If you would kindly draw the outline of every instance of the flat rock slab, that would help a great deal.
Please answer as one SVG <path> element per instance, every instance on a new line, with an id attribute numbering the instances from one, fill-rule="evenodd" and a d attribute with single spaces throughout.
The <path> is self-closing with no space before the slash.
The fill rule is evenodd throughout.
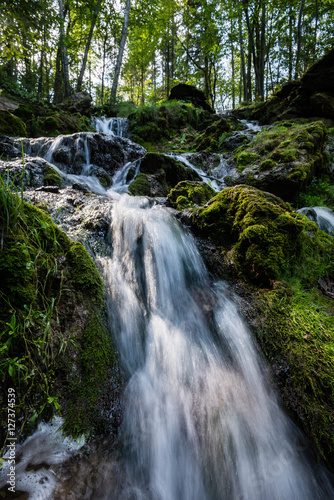
<path id="1" fill-rule="evenodd" d="M 19 107 L 19 105 L 17 102 L 13 101 L 10 99 L 9 98 L 0 96 L 0 110 L 2 110 L 13 111 Z"/>

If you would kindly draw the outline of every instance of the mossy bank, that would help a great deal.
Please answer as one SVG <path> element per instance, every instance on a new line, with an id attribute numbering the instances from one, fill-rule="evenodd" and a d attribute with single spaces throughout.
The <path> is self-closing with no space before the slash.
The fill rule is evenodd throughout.
<path id="1" fill-rule="evenodd" d="M 74 435 L 102 430 L 105 424 L 101 417 L 100 398 L 108 373 L 118 362 L 104 320 L 104 290 L 100 274 L 82 243 L 72 241 L 56 226 L 45 212 L 21 200 L 20 196 L 11 192 L 2 182 L 0 188 L 0 228 L 2 236 L 0 255 L 0 278 L 2 286 L 0 298 L 0 325 L 2 349 L 0 353 L 1 387 L 1 408 L 6 408 L 6 395 L 9 387 L 14 388 L 16 396 L 16 414 L 18 425 L 18 434 L 27 435 L 41 419 L 48 419 L 56 412 L 60 412 L 64 417 L 65 432 Z M 3 443 L 6 437 L 3 433 Z"/>

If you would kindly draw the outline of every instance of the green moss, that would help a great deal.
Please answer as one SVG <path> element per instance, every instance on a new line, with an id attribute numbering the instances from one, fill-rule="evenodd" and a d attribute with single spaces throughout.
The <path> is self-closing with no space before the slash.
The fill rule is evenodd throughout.
<path id="1" fill-rule="evenodd" d="M 275 167 L 277 164 L 277 162 L 273 161 L 273 160 L 269 158 L 261 162 L 260 166 L 260 170 L 268 170 Z"/>
<path id="2" fill-rule="evenodd" d="M 106 173 L 102 175 L 98 175 L 97 178 L 101 184 L 105 189 L 109 188 L 112 184 L 112 180 L 111 176 L 107 173 Z"/>
<path id="3" fill-rule="evenodd" d="M 250 187 L 242 186 L 237 186 L 232 188 L 226 188 L 213 198 L 202 208 L 194 209 L 192 218 L 195 227 L 203 234 L 209 236 L 224 249 L 225 256 L 228 260 L 233 262 L 236 270 L 256 283 L 266 285 L 272 280 L 279 279 L 299 270 L 302 276 L 310 259 L 310 268 L 309 272 L 319 276 L 323 272 L 330 267 L 330 260 L 334 252 L 333 240 L 318 229 L 316 225 L 303 216 L 292 212 L 290 206 L 275 196 Z"/>
<path id="4" fill-rule="evenodd" d="M 49 186 L 57 186 L 61 187 L 63 183 L 62 177 L 61 176 L 59 172 L 50 165 L 46 164 L 43 169 L 43 181 L 44 185 Z"/>
<path id="5" fill-rule="evenodd" d="M 280 151 L 279 156 L 279 161 L 287 163 L 290 162 L 295 161 L 297 158 L 297 148 L 287 148 Z M 284 144 L 285 143 L 281 144 L 281 148 L 283 146 L 284 148 Z"/>
<path id="6" fill-rule="evenodd" d="M 109 337 L 102 318 L 104 296 L 102 280 L 87 251 L 81 243 L 73 242 L 56 226 L 45 212 L 26 203 L 22 204 L 20 199 L 1 183 L 0 190 L 0 224 L 3 234 L 3 242 L 0 254 L 0 275 L 1 283 L 0 306 L 0 335 L 3 348 L 0 353 L 0 373 L 1 381 L 0 398 L 1 408 L 5 404 L 7 387 L 14 387 L 16 392 L 16 415 L 19 420 L 27 423 L 22 432 L 31 432 L 41 418 L 48 420 L 56 409 L 65 412 L 65 427 L 67 432 L 76 434 L 89 431 L 99 426 L 97 403 L 109 367 L 115 360 Z"/>
<path id="7" fill-rule="evenodd" d="M 333 377 L 334 363 L 334 307 L 333 300 L 323 295 L 317 287 L 306 287 L 295 281 L 291 287 L 278 282 L 272 291 L 259 292 L 255 302 L 261 318 L 261 329 L 258 336 L 263 350 L 274 365 L 282 370 L 280 381 L 283 402 L 292 417 L 309 437 L 321 456 L 327 460 L 332 467 L 334 466 L 334 381 Z"/>
<path id="8" fill-rule="evenodd" d="M 140 173 L 139 173 L 131 183 L 128 188 L 130 193 L 135 196 L 150 196 L 150 183 L 148 179 L 146 174 Z"/>
<path id="9" fill-rule="evenodd" d="M 181 210 L 188 208 L 195 205 L 202 205 L 212 198 L 216 193 L 207 183 L 201 182 L 182 181 L 173 188 L 168 195 L 168 199 L 171 205 L 175 208 Z"/>
<path id="10" fill-rule="evenodd" d="M 243 151 L 237 155 L 237 170 L 240 171 L 244 170 L 245 167 L 253 163 L 260 158 L 260 155 L 256 153 L 249 152 Z"/>
<path id="11" fill-rule="evenodd" d="M 324 206 L 329 208 L 334 209 L 334 185 L 326 180 L 318 178 L 313 178 L 310 184 L 304 192 L 300 193 L 296 201 L 297 206 L 298 208 L 305 207 Z"/>
<path id="12" fill-rule="evenodd" d="M 27 135 L 26 125 L 24 123 L 20 118 L 12 114 L 8 111 L 0 110 L 0 134 L 5 135 L 13 136 L 26 137 Z"/>
<path id="13" fill-rule="evenodd" d="M 102 320 L 100 313 L 92 311 L 85 324 L 85 328 L 78 347 L 80 358 L 80 377 L 74 377 L 74 379 L 68 388 L 68 398 L 71 402 L 67 410 L 63 428 L 66 434 L 70 434 L 75 437 L 84 434 L 88 435 L 93 431 L 102 432 L 98 406 L 100 394 L 108 374 L 108 367 L 116 362 L 115 352 L 111 349 L 111 340 L 108 332 Z"/>
<path id="14" fill-rule="evenodd" d="M 210 126 L 205 129 L 205 131 L 197 136 L 194 142 L 194 146 L 193 147 L 195 151 L 217 151 L 221 148 L 223 141 L 228 135 L 231 132 L 232 128 L 231 124 L 225 119 L 222 118 L 213 122 Z"/>
<path id="15" fill-rule="evenodd" d="M 101 277 L 96 267 L 82 243 L 78 242 L 71 242 L 66 256 L 71 266 L 71 279 L 76 289 L 81 291 L 86 296 L 90 297 L 93 303 L 101 306 L 104 300 L 103 285 Z"/>

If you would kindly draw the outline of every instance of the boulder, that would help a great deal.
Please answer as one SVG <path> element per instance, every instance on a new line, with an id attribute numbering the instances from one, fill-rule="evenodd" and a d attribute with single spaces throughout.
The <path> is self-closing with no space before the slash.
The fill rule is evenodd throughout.
<path id="1" fill-rule="evenodd" d="M 289 266 L 303 265 L 303 251 L 304 239 L 308 238 L 307 234 L 316 234 L 319 239 L 318 244 L 313 237 L 314 248 L 322 252 L 322 232 L 318 230 L 317 226 L 305 217 L 292 211 L 290 205 L 278 197 L 270 193 L 262 191 L 250 186 L 239 185 L 224 189 L 214 197 L 206 205 L 191 210 L 190 221 L 196 233 L 201 236 L 208 237 L 221 248 L 223 258 L 236 273 L 258 285 L 267 286 L 274 280 L 281 279 L 285 273 L 289 273 Z M 334 251 L 334 245 L 327 236 L 326 243 L 332 255 Z"/>
<path id="2" fill-rule="evenodd" d="M 191 85 L 181 83 L 172 88 L 168 100 L 179 100 L 192 103 L 194 106 L 199 107 L 211 113 L 214 113 L 213 109 L 208 103 L 205 96 L 204 92 Z"/>
<path id="3" fill-rule="evenodd" d="M 320 118 L 333 120 L 329 125 L 333 127 L 334 121 L 334 48 L 329 53 L 309 68 L 299 81 L 289 82 L 287 83 L 264 103 L 259 105 L 247 115 L 249 118 L 259 120 L 261 124 L 272 123 L 277 120 L 293 119 L 298 118 Z M 240 110 L 236 113 L 240 115 Z M 247 112 L 247 108 L 243 113 Z"/>
<path id="4" fill-rule="evenodd" d="M 140 166 L 140 172 L 129 186 L 130 193 L 134 195 L 151 196 L 167 196 L 171 188 L 183 180 L 192 180 L 197 181 L 201 179 L 198 173 L 189 167 L 184 166 L 180 161 L 178 161 L 173 158 L 163 154 L 151 153 L 147 153 L 143 159 Z"/>
<path id="5" fill-rule="evenodd" d="M 249 145 L 239 150 L 236 156 L 237 164 L 236 171 L 224 180 L 228 185 L 243 184 L 251 185 L 279 196 L 286 200 L 293 200 L 299 192 L 306 188 L 314 176 L 329 172 L 329 167 L 323 155 L 327 134 L 326 129 L 322 122 L 312 122 L 308 124 L 300 125 L 287 123 L 283 125 L 279 125 L 259 133 Z"/>
<path id="6" fill-rule="evenodd" d="M 172 207 L 181 210 L 192 207 L 196 205 L 198 206 L 203 205 L 216 195 L 216 192 L 208 184 L 204 182 L 194 181 L 181 181 L 172 189 L 168 195 L 168 200 Z"/>
<path id="7" fill-rule="evenodd" d="M 60 108 L 69 111 L 73 113 L 77 112 L 83 115 L 90 116 L 91 112 L 92 96 L 87 92 L 84 91 L 80 92 L 76 92 L 57 106 Z"/>

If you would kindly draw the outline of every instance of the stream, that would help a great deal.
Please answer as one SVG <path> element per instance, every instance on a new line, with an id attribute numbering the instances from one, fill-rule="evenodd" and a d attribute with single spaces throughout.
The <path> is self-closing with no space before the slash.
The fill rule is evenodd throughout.
<path id="1" fill-rule="evenodd" d="M 238 311 L 232 292 L 225 281 L 213 281 L 206 269 L 191 233 L 178 222 L 169 210 L 148 198 L 127 195 L 127 173 L 132 165 L 138 173 L 141 160 L 129 161 L 113 175 L 113 187 L 105 190 L 91 172 L 88 146 L 81 145 L 87 157 L 81 175 L 67 174 L 56 167 L 70 182 L 81 182 L 91 190 L 111 200 L 111 244 L 107 255 L 98 257 L 107 290 L 109 326 L 128 380 L 124 396 L 124 414 L 117 442 L 113 449 L 107 438 L 88 443 L 63 441 L 57 430 L 61 422 L 42 425 L 21 447 L 21 464 L 18 468 L 17 490 L 30 492 L 30 500 L 327 500 L 334 499 L 331 475 L 315 461 L 305 438 L 285 414 L 270 383 L 269 371 L 247 326 Z M 103 131 L 118 129 L 103 121 Z M 51 162 L 53 150 L 49 149 L 44 158 Z"/>

